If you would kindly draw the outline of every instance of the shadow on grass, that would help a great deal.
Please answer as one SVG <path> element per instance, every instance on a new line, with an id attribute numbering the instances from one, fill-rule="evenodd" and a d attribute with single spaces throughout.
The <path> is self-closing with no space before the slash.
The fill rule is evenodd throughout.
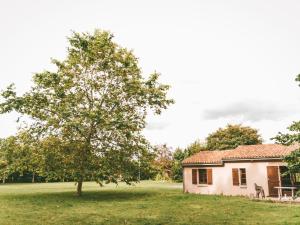
<path id="1" fill-rule="evenodd" d="M 137 200 L 150 197 L 157 195 L 155 192 L 133 191 L 120 190 L 116 191 L 108 190 L 102 190 L 98 191 L 89 191 L 83 192 L 82 196 L 78 197 L 75 192 L 69 192 L 47 193 L 41 193 L 19 194 L 13 194 L 5 195 L 1 196 L 2 199 L 18 201 L 46 202 L 47 201 L 48 203 L 55 202 L 62 202 L 66 201 L 75 202 L 118 202 L 132 200 Z"/>

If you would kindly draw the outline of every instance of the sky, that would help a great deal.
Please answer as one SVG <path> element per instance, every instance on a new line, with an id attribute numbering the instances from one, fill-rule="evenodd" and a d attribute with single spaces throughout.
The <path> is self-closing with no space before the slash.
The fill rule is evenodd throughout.
<path id="1" fill-rule="evenodd" d="M 300 73 L 300 0 L 247 0 L 243 1 L 237 0 L 181 0 L 153 0 L 149 1 L 131 0 L 123 1 L 109 0 L 42 0 L 12 0 L 8 1 L 0 0 L 0 90 L 14 82 L 20 95 L 32 86 L 32 75 L 36 72 L 55 69 L 50 62 L 51 58 L 64 59 L 68 45 L 67 37 L 71 35 L 71 31 L 84 32 L 92 32 L 96 29 L 110 30 L 115 36 L 115 41 L 124 47 L 131 48 L 139 59 L 139 64 L 146 78 L 153 71 L 161 72 L 161 82 L 172 85 L 168 95 L 177 102 L 159 116 L 149 115 L 144 133 L 152 144 L 166 144 L 172 147 L 184 147 L 197 139 L 203 141 L 211 132 L 230 123 L 248 126 L 258 129 L 265 143 L 273 143 L 270 139 L 280 132 L 286 132 L 286 127 L 296 120 L 300 120 L 300 89 L 295 81 L 296 75 Z M 18 114 L 0 115 L 0 137 L 6 137 L 14 134 L 19 126 L 16 122 Z"/>

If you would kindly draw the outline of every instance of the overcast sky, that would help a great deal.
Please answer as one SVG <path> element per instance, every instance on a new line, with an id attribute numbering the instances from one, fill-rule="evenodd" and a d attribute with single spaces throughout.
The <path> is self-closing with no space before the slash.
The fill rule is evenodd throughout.
<path id="1" fill-rule="evenodd" d="M 271 142 L 270 138 L 280 131 L 284 132 L 286 127 L 294 120 L 300 120 L 300 89 L 294 80 L 300 69 L 300 1 L 282 0 L 216 1 L 212 0 L 200 1 L 185 0 L 179 1 L 170 0 L 132 1 L 71 0 L 67 1 L 61 0 L 30 0 L 0 0 L 0 89 L 4 89 L 10 83 L 15 83 L 20 94 L 30 88 L 33 73 L 52 68 L 50 58 L 64 59 L 66 52 L 67 42 L 66 37 L 74 30 L 79 32 L 92 31 L 96 28 L 114 32 L 116 42 L 133 50 L 139 59 L 145 76 L 155 70 L 162 74 L 161 81 L 172 86 L 170 95 L 177 102 L 160 116 L 148 117 L 148 124 L 145 134 L 153 144 L 165 143 L 174 147 L 183 147 L 197 139 L 203 140 L 211 132 L 230 123 L 241 123 L 258 129 L 266 143 Z M 0 116 L 0 137 L 5 137 L 15 133 L 17 127 L 15 114 Z"/>

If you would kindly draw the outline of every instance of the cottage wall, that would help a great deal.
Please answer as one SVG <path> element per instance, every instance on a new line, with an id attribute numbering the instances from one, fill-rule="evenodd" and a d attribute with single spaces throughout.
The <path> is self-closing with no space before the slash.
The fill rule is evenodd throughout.
<path id="1" fill-rule="evenodd" d="M 255 195 L 254 182 L 258 185 L 263 187 L 267 197 L 269 195 L 267 173 L 267 166 L 279 166 L 286 165 L 282 162 L 228 162 L 223 165 L 225 166 L 197 167 L 184 167 L 183 173 L 184 177 L 184 191 L 189 193 L 210 194 L 238 195 L 242 195 L 246 196 Z M 212 169 L 212 178 L 213 182 L 212 185 L 196 184 L 192 184 L 192 169 L 201 169 L 203 168 L 208 168 Z M 234 186 L 232 178 L 232 168 L 246 168 L 247 185 L 243 186 Z"/>

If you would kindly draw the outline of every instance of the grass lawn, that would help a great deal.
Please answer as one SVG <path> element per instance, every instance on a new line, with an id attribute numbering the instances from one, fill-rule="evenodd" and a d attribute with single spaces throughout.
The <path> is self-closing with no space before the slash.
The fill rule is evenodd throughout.
<path id="1" fill-rule="evenodd" d="M 190 194 L 183 194 L 181 188 L 180 184 L 152 182 L 145 181 L 135 186 L 127 186 L 122 184 L 117 187 L 113 185 L 109 185 L 103 188 L 99 188 L 95 183 L 91 182 L 84 183 L 84 191 L 83 196 L 79 198 L 74 195 L 75 188 L 74 183 L 27 184 L 14 184 L 0 185 L 0 224 L 10 225 L 11 224 L 71 224 L 114 224 L 114 225 L 125 224 L 219 224 L 300 224 L 300 205 L 283 204 L 251 201 L 247 199 L 239 197 L 209 196 L 205 196 Z"/>

